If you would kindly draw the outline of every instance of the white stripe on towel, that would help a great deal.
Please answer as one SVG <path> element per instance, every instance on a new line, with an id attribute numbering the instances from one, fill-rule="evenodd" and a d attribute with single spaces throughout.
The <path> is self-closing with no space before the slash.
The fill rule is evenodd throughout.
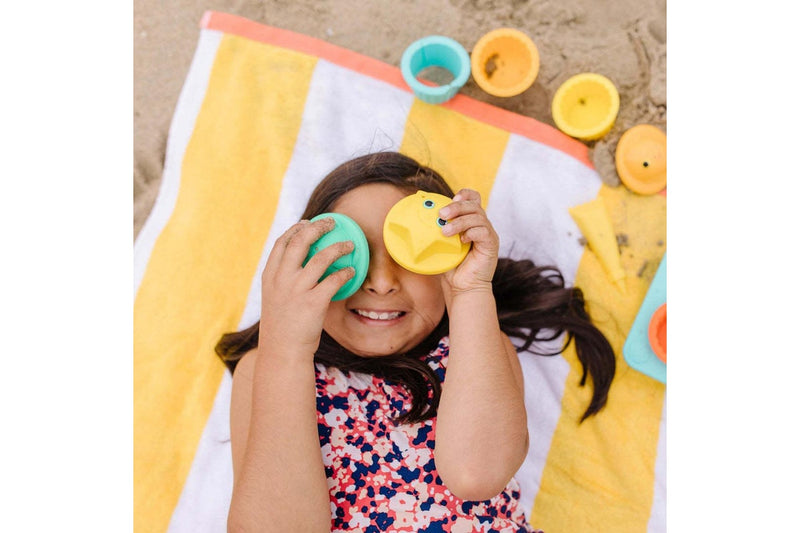
<path id="1" fill-rule="evenodd" d="M 595 199 L 602 183 L 598 173 L 566 154 L 548 146 L 512 133 L 503 156 L 487 206 L 487 213 L 500 237 L 500 257 L 529 258 L 539 266 L 556 265 L 562 272 L 568 285 L 572 285 L 584 250 L 578 240 L 581 234 L 568 212 L 568 208 Z"/>

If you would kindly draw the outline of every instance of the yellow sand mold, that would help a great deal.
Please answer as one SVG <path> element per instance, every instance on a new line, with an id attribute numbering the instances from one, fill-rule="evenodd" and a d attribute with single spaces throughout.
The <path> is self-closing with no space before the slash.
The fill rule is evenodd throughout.
<path id="1" fill-rule="evenodd" d="M 565 81 L 557 90 L 553 98 L 551 109 L 554 121 L 559 129 L 568 135 L 585 141 L 596 140 L 607 134 L 613 128 L 619 109 L 619 95 L 617 89 L 609 79 L 599 74 L 591 73 L 583 73 L 574 76 Z"/>

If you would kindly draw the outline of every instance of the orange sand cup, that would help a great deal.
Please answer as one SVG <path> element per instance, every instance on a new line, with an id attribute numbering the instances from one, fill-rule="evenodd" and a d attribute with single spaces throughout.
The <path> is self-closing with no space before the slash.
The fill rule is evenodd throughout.
<path id="1" fill-rule="evenodd" d="M 472 50 L 471 59 L 472 76 L 481 89 L 494 96 L 507 97 L 518 95 L 528 89 L 537 77 L 540 65 L 540 59 L 537 47 L 529 37 L 519 30 L 508 28 L 501 28 L 489 32 L 481 37 Z"/>
<path id="2" fill-rule="evenodd" d="M 613 128 L 619 109 L 619 95 L 617 89 L 609 79 L 599 74 L 591 73 L 583 73 L 574 76 L 565 81 L 557 90 L 552 101 L 552 113 L 555 124 L 562 131 L 568 135 L 586 141 L 596 140 L 607 134 Z"/>
<path id="3" fill-rule="evenodd" d="M 666 303 L 660 306 L 653 314 L 650 321 L 648 331 L 648 336 L 650 345 L 656 355 L 662 362 L 667 363 L 666 349 L 667 343 L 667 322 Z"/>
<path id="4" fill-rule="evenodd" d="M 648 195 L 656 193 L 666 188 L 666 135 L 657 127 L 647 124 L 641 124 L 631 128 L 624 132 L 619 141 L 615 153 L 615 163 L 617 172 L 623 184 L 633 192 L 643 195 Z"/>

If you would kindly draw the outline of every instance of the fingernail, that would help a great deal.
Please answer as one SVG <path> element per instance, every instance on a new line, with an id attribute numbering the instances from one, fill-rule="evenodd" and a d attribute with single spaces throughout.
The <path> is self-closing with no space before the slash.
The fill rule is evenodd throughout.
<path id="1" fill-rule="evenodd" d="M 462 200 L 462 196 L 460 194 L 456 194 L 453 198 L 452 201 L 454 202 Z"/>
<path id="2" fill-rule="evenodd" d="M 448 207 L 443 207 L 439 212 L 440 217 L 445 219 L 449 216 L 451 211 Z"/>

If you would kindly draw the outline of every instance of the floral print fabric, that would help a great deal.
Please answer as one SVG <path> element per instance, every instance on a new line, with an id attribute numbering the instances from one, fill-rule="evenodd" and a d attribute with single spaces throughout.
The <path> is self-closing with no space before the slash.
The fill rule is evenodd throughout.
<path id="1" fill-rule="evenodd" d="M 411 407 L 411 396 L 404 387 L 374 376 L 356 373 L 347 374 L 318 364 L 316 381 L 318 421 L 321 448 L 330 492 L 333 532 L 350 532 L 373 533 L 383 531 L 408 532 L 441 532 L 468 533 L 532 532 L 519 505 L 519 485 L 513 478 L 504 491 L 489 501 L 466 501 L 458 499 L 444 486 L 437 472 L 434 457 L 436 420 L 396 426 L 392 420 Z M 434 351 L 429 354 L 426 361 L 443 382 L 449 350 L 449 339 L 445 336 Z"/>

